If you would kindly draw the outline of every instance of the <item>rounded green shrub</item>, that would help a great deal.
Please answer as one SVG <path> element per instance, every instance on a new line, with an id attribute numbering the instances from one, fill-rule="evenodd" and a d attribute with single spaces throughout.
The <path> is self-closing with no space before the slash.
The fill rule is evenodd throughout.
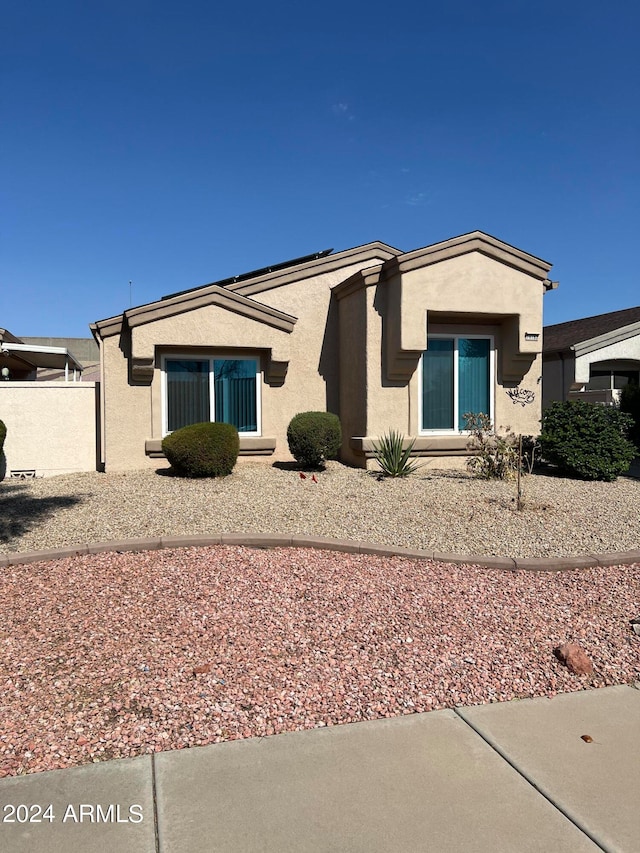
<path id="1" fill-rule="evenodd" d="M 296 414 L 290 422 L 287 431 L 287 438 L 290 452 L 301 466 L 309 468 L 314 468 L 322 466 L 326 460 L 337 458 L 342 439 L 341 426 L 338 416 L 330 412 L 310 411 Z"/>
<path id="2" fill-rule="evenodd" d="M 239 452 L 239 437 L 237 428 L 231 424 L 214 422 L 204 422 L 186 426 L 175 431 L 162 440 L 162 449 L 175 473 L 184 477 L 217 477 L 230 475 L 235 465 Z"/>
<path id="3" fill-rule="evenodd" d="M 580 401 L 554 402 L 543 414 L 541 434 L 539 440 L 543 460 L 556 466 L 564 474 L 582 479 L 612 481 L 620 474 L 627 470 L 635 454 L 634 445 L 626 438 L 633 421 L 631 417 L 614 407 Z"/>
<path id="4" fill-rule="evenodd" d="M 0 420 L 0 454 L 2 453 L 5 440 L 6 436 L 7 430 L 6 426 L 3 421 Z"/>

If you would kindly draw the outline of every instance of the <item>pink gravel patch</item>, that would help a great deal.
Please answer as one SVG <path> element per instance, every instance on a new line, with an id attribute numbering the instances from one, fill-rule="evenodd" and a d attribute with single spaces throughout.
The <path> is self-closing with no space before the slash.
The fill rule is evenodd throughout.
<path id="1" fill-rule="evenodd" d="M 421 561 L 297 549 L 257 550 L 235 546 L 120 554 L 108 553 L 7 568 L 2 572 L 0 614 L 0 776 L 14 775 L 151 752 L 450 707 L 537 696 L 634 681 L 640 678 L 640 641 L 628 622 L 640 614 L 640 565 L 555 573 L 514 573 Z M 554 656 L 553 649 L 564 642 L 578 642 L 593 661 L 594 674 L 582 677 L 571 674 Z"/>

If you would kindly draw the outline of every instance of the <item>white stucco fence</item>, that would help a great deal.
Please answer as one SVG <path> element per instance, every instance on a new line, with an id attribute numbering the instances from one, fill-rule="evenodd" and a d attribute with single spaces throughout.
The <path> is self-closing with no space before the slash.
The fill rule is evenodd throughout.
<path id="1" fill-rule="evenodd" d="M 0 460 L 0 477 L 4 471 L 6 478 L 24 471 L 27 476 L 49 476 L 57 474 L 96 470 L 97 461 L 96 396 L 96 382 L 26 382 L 0 382 L 0 418 L 8 428 L 4 449 L 4 459 Z"/>

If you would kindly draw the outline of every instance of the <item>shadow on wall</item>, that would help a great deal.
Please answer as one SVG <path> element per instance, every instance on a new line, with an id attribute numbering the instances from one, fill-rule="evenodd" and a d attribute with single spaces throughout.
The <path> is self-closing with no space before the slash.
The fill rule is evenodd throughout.
<path id="1" fill-rule="evenodd" d="M 72 507 L 81 502 L 81 498 L 74 496 L 46 497 L 42 498 L 34 497 L 29 493 L 27 485 L 5 483 L 0 491 L 0 546 L 6 546 L 32 529 L 40 522 L 47 519 L 60 510 Z"/>
<path id="2" fill-rule="evenodd" d="M 330 300 L 318 367 L 319 372 L 325 382 L 326 394 L 326 410 L 335 414 L 340 415 L 339 380 L 339 352 L 338 348 L 339 334 L 339 319 L 337 302 L 333 294 Z"/>

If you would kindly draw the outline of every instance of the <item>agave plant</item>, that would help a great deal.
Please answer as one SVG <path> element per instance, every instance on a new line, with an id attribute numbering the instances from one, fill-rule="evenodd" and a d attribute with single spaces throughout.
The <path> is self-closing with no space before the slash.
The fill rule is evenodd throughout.
<path id="1" fill-rule="evenodd" d="M 390 430 L 387 434 L 383 435 L 378 444 L 373 443 L 373 453 L 382 471 L 383 475 L 391 477 L 405 477 L 414 472 L 421 467 L 419 463 L 410 459 L 416 439 L 411 440 L 407 447 L 403 449 L 404 441 L 404 436 L 395 430 Z"/>

